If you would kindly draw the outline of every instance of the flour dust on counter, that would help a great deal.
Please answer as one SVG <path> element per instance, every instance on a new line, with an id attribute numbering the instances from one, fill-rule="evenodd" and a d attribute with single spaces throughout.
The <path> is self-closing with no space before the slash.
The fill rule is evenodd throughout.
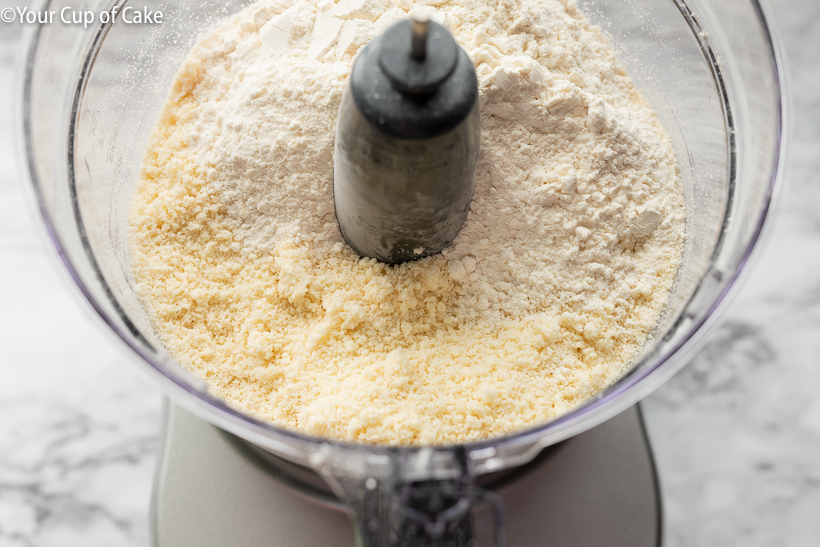
<path id="1" fill-rule="evenodd" d="M 591 398 L 623 374 L 658 320 L 673 284 L 683 249 L 685 212 L 678 166 L 668 135 L 604 36 L 571 0 L 437 0 L 432 17 L 448 28 L 473 61 L 478 76 L 482 127 L 481 153 L 470 215 L 456 240 L 439 255 L 395 266 L 360 258 L 342 240 L 333 209 L 333 154 L 336 116 L 354 57 L 364 45 L 413 9 L 411 3 L 376 0 L 260 1 L 239 13 L 196 45 L 179 71 L 150 141 L 130 218 L 131 248 L 139 293 L 168 352 L 207 382 L 212 393 L 253 416 L 308 434 L 349 441 L 395 445 L 449 444 L 495 437 L 542 424 Z"/>

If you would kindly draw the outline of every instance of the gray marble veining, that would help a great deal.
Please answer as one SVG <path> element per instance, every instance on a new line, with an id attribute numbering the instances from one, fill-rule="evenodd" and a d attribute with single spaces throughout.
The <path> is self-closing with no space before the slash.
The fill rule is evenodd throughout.
<path id="1" fill-rule="evenodd" d="M 815 0 L 779 0 L 771 3 L 774 23 L 783 38 L 791 77 L 792 137 L 785 190 L 762 252 L 715 337 L 682 372 L 645 401 L 645 412 L 658 461 L 664 494 L 667 547 L 726 545 L 763 546 L 820 546 L 820 395 L 820 154 L 820 3 Z M 45 249 L 15 170 L 11 142 L 13 57 L 18 46 L 19 28 L 0 25 L 0 372 L 0 547 L 48 546 L 141 546 L 149 544 L 148 513 L 160 422 L 160 396 L 142 382 L 79 305 Z M 10 0 L 0 0 L 0 8 L 18 5 Z"/>

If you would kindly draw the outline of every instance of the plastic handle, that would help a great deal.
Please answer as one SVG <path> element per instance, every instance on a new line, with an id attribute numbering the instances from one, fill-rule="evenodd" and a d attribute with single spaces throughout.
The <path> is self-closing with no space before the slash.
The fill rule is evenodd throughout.
<path id="1" fill-rule="evenodd" d="M 504 547 L 503 508 L 499 498 L 493 494 L 475 486 L 464 451 L 456 450 L 428 452 L 423 450 L 411 453 L 396 451 L 374 457 L 361 454 L 334 454 L 318 468 L 335 493 L 348 503 L 356 533 L 357 545 L 361 547 Z"/>

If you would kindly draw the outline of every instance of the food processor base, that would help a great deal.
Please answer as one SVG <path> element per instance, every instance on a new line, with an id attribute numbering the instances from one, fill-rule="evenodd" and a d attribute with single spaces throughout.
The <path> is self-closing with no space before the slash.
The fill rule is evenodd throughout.
<path id="1" fill-rule="evenodd" d="M 344 513 L 316 503 L 282 484 L 258 459 L 248 457 L 228 435 L 173 404 L 167 402 L 164 444 L 157 473 L 152 510 L 153 540 L 154 547 L 243 547 L 270 545 L 279 547 L 354 546 L 353 527 Z M 650 446 L 637 405 L 601 425 L 556 446 L 521 473 L 492 489 L 504 500 L 508 547 L 551 545 L 566 547 L 606 545 L 610 547 L 655 547 L 660 545 L 662 525 L 660 493 Z"/>

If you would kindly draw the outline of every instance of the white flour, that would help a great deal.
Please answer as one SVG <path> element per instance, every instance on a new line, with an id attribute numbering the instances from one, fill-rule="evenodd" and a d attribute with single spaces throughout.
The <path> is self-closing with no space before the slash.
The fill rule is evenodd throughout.
<path id="1" fill-rule="evenodd" d="M 615 57 L 612 47 L 569 0 L 438 1 L 434 17 L 447 26 L 474 62 L 479 80 L 482 120 L 482 152 L 470 215 L 457 240 L 440 255 L 394 268 L 358 258 L 344 245 L 334 216 L 332 192 L 334 126 L 341 97 L 355 52 L 412 7 L 371 0 L 282 3 L 264 0 L 247 9 L 195 48 L 179 75 L 149 153 L 132 223 L 135 266 L 145 301 L 168 348 L 177 358 L 207 379 L 214 392 L 247 411 L 309 433 L 353 440 L 397 444 L 456 442 L 502 434 L 545 421 L 592 396 L 622 373 L 658 319 L 679 264 L 684 236 L 684 207 L 676 159 L 663 126 Z"/>

